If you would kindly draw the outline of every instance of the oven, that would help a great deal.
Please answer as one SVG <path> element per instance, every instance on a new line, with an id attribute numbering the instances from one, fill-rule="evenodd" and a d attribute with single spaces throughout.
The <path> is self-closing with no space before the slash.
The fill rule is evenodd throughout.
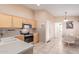
<path id="1" fill-rule="evenodd" d="M 33 42 L 33 35 L 29 35 L 31 34 L 27 35 L 24 35 L 24 41 L 28 43 Z"/>

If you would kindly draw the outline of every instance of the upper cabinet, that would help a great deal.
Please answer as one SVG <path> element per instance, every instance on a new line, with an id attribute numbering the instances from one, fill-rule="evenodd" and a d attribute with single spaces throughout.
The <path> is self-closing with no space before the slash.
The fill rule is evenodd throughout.
<path id="1" fill-rule="evenodd" d="M 22 23 L 27 24 L 31 24 L 32 26 L 32 28 L 36 28 L 37 26 L 37 21 L 32 19 L 27 19 L 20 17 L 16 16 L 12 16 L 5 14 L 1 14 L 0 12 L 0 28 L 22 28 Z"/>
<path id="2" fill-rule="evenodd" d="M 21 17 L 13 16 L 12 19 L 12 26 L 15 28 L 22 28 L 22 18 Z"/>
<path id="3" fill-rule="evenodd" d="M 37 27 L 36 24 L 37 26 L 37 21 L 32 19 L 23 19 L 23 23 L 26 24 L 31 24 L 32 26 L 32 28 L 36 28 Z"/>
<path id="4" fill-rule="evenodd" d="M 37 26 L 37 21 L 36 20 L 32 20 L 31 22 L 32 24 L 32 28 L 36 28 Z"/>
<path id="5" fill-rule="evenodd" d="M 0 28 L 5 28 L 13 26 L 12 25 L 12 21 L 11 20 L 12 18 L 13 17 L 5 14 L 0 13 Z"/>

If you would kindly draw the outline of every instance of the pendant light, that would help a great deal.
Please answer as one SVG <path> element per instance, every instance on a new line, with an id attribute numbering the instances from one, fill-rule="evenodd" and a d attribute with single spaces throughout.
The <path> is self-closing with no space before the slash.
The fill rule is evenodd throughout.
<path id="1" fill-rule="evenodd" d="M 68 21 L 67 16 L 67 12 L 65 12 L 65 17 L 64 21 Z"/>

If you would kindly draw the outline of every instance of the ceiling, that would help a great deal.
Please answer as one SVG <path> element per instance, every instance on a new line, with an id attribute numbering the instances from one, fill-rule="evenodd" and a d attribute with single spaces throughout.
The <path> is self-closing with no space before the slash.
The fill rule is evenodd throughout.
<path id="1" fill-rule="evenodd" d="M 67 15 L 72 16 L 79 16 L 79 4 L 42 4 L 39 6 L 38 6 L 35 4 L 27 4 L 23 5 L 23 6 L 31 8 L 34 10 L 45 10 L 49 12 L 55 16 L 64 16 L 66 11 L 67 13 Z"/>

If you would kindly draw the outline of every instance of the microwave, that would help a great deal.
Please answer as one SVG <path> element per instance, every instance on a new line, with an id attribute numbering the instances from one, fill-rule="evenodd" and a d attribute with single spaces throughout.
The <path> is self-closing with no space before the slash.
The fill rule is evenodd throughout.
<path id="1" fill-rule="evenodd" d="M 32 25 L 30 24 L 23 24 L 22 29 L 31 29 L 32 27 Z"/>

